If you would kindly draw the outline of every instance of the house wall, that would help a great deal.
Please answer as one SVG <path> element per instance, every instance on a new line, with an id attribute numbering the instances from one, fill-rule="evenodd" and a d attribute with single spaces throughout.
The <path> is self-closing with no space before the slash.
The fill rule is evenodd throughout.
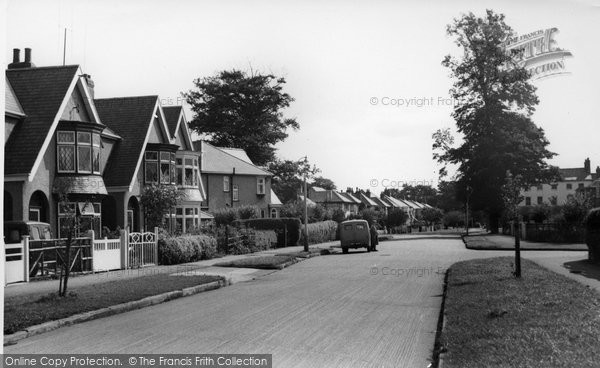
<path id="1" fill-rule="evenodd" d="M 223 174 L 202 174 L 201 176 L 203 181 L 204 187 L 208 197 L 208 204 L 203 201 L 203 207 L 208 207 L 208 211 L 210 212 L 231 206 L 236 207 L 247 205 L 255 205 L 264 210 L 267 214 L 271 200 L 270 196 L 271 186 L 271 180 L 267 176 L 265 182 L 266 195 L 257 195 L 257 176 L 245 175 L 233 175 L 231 185 L 238 185 L 239 191 L 239 201 L 232 202 L 232 192 L 224 192 L 223 189 Z"/>
<path id="2" fill-rule="evenodd" d="M 61 120 L 81 121 L 86 122 L 90 122 L 91 120 L 86 110 L 84 101 L 78 88 L 75 88 L 61 116 Z"/>
<path id="3" fill-rule="evenodd" d="M 100 168 L 102 175 L 104 175 L 104 171 L 105 169 L 115 144 L 115 141 L 111 139 L 103 138 L 101 139 L 102 143 L 101 154 L 100 164 Z"/>
<path id="4" fill-rule="evenodd" d="M 591 180 L 584 180 L 582 181 L 562 181 L 557 183 L 557 189 L 552 189 L 551 184 L 543 184 L 541 190 L 538 190 L 536 186 L 532 187 L 528 190 L 522 192 L 521 194 L 525 197 L 531 198 L 531 205 L 538 205 L 537 198 L 542 196 L 543 203 L 550 204 L 551 197 L 556 196 L 558 205 L 564 204 L 567 200 L 569 195 L 575 195 L 580 183 L 586 187 L 590 186 L 592 182 Z M 520 203 L 520 206 L 526 206 L 526 198 Z M 571 184 L 572 189 L 567 189 L 567 184 Z"/>
<path id="5" fill-rule="evenodd" d="M 7 141 L 10 136 L 10 135 L 15 127 L 19 121 L 19 120 L 13 117 L 5 115 L 5 142 Z"/>

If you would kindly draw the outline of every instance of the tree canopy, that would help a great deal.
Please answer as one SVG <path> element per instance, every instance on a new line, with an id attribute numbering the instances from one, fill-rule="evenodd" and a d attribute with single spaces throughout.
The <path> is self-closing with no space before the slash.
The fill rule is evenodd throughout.
<path id="1" fill-rule="evenodd" d="M 522 178 L 523 185 L 527 186 L 556 179 L 556 169 L 549 166 L 545 161 L 556 155 L 547 149 L 549 143 L 542 130 L 530 119 L 538 102 L 534 86 L 530 83 L 528 72 L 516 63 L 517 51 L 507 52 L 504 42 L 515 33 L 504 21 L 504 15 L 488 10 L 484 17 L 478 17 L 471 13 L 464 15 L 448 26 L 447 33 L 455 39 L 456 43 L 463 51 L 462 56 L 458 58 L 446 56 L 441 64 L 449 69 L 454 82 L 450 94 L 456 102 L 452 115 L 463 142 L 456 148 L 449 130 L 440 130 L 433 135 L 434 158 L 444 165 L 450 164 L 457 165 L 457 190 L 460 201 L 469 196 L 473 210 L 484 210 L 488 213 L 492 229 L 497 229 L 498 219 L 504 208 L 502 188 L 507 170 Z M 439 173 L 445 174 L 446 166 Z"/>
<path id="2" fill-rule="evenodd" d="M 268 165 L 268 169 L 273 175 L 271 185 L 271 187 L 282 202 L 286 203 L 297 200 L 297 196 L 301 191 L 305 174 L 309 182 L 320 170 L 313 165 L 312 167 L 307 160 L 296 161 L 276 159 Z"/>
<path id="3" fill-rule="evenodd" d="M 195 88 L 183 94 L 194 114 L 189 124 L 191 129 L 203 136 L 210 142 L 221 147 L 232 147 L 244 149 L 250 158 L 256 165 L 263 166 L 275 160 L 275 144 L 287 138 L 287 129 L 299 129 L 299 123 L 293 118 L 284 118 L 282 110 L 288 107 L 294 100 L 291 96 L 283 91 L 283 87 L 286 82 L 284 78 L 280 78 L 270 74 L 248 73 L 239 70 L 223 71 L 212 77 L 199 78 L 194 81 Z"/>

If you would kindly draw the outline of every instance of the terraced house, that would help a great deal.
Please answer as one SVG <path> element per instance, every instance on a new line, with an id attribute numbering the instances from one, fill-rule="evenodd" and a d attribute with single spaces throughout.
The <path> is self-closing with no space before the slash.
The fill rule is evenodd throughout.
<path id="1" fill-rule="evenodd" d="M 94 98 L 94 81 L 78 65 L 37 67 L 31 61 L 31 50 L 26 48 L 24 61 L 20 61 L 20 50 L 15 49 L 13 60 L 6 71 L 4 220 L 49 222 L 59 237 L 65 235 L 61 225 L 69 214 L 75 211 L 81 218 L 80 231 L 92 230 L 101 235 L 103 228 L 141 231 L 147 227 L 139 197 L 147 185 L 175 185 L 183 195 L 183 200 L 167 217 L 170 228 L 188 231 L 213 217 L 208 212 L 231 206 L 258 205 L 264 217 L 278 217 L 281 204 L 270 188 L 270 173 L 254 165 L 243 150 L 217 147 L 204 143 L 195 149 L 182 106 L 162 106 L 158 95 L 108 98 Z M 67 190 L 69 202 L 59 208 L 59 193 Z"/>

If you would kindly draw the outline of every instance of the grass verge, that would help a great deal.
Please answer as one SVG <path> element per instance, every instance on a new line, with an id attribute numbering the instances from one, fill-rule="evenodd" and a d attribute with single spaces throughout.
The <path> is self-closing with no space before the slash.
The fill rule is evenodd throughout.
<path id="1" fill-rule="evenodd" d="M 449 270 L 445 308 L 446 324 L 441 340 L 447 352 L 444 358 L 444 367 L 596 367 L 600 359 L 598 344 L 600 337 L 600 295 L 575 281 L 545 269 L 528 260 L 522 260 L 522 277 L 519 281 L 512 276 L 513 257 L 502 257 L 489 259 L 460 262 L 453 265 Z"/>
<path id="2" fill-rule="evenodd" d="M 463 239 L 468 249 L 481 250 L 514 250 L 514 238 L 510 238 L 498 235 L 486 235 L 484 236 L 478 235 L 466 236 Z M 520 250 L 557 250 L 580 251 L 588 251 L 588 247 L 584 244 L 541 243 L 540 243 L 521 241 L 520 246 Z"/>
<path id="3" fill-rule="evenodd" d="M 172 276 L 165 274 L 155 275 L 114 281 L 82 286 L 70 289 L 67 297 L 59 298 L 56 293 L 41 293 L 7 297 L 4 302 L 4 335 L 10 334 L 31 326 L 119 304 L 142 299 L 146 297 L 221 280 L 218 276 L 197 275 L 191 276 Z"/>
<path id="4" fill-rule="evenodd" d="M 268 256 L 254 256 L 232 261 L 218 263 L 213 266 L 222 267 L 250 268 L 262 269 L 281 269 L 285 264 L 296 261 L 296 257 L 288 255 L 270 255 Z"/>

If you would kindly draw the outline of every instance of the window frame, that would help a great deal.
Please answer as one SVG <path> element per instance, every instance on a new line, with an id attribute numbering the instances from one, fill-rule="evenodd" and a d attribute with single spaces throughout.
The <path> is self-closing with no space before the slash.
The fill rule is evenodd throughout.
<path id="1" fill-rule="evenodd" d="M 144 151 L 144 184 L 158 184 L 160 183 L 159 152 L 161 151 Z M 149 164 L 153 164 L 156 170 L 156 176 L 155 180 L 148 180 L 148 171 L 147 169 Z M 157 154 L 155 159 L 147 157 L 153 153 Z"/>
<path id="2" fill-rule="evenodd" d="M 76 131 L 66 130 L 58 130 L 56 136 L 56 165 L 58 173 L 77 173 L 77 152 Z M 60 164 L 60 147 L 67 147 L 72 148 L 73 162 L 73 170 L 69 170 L 61 169 Z M 72 141 L 69 142 L 65 141 L 59 141 L 59 134 L 68 134 L 72 136 Z"/>
<path id="3" fill-rule="evenodd" d="M 266 179 L 263 177 L 257 177 L 257 195 L 265 195 L 266 193 Z M 261 188 L 262 186 L 262 190 L 261 192 Z"/>
<path id="4" fill-rule="evenodd" d="M 230 177 L 226 175 L 224 176 L 223 177 L 223 192 L 230 192 L 231 182 Z"/>
<path id="5" fill-rule="evenodd" d="M 233 184 L 232 187 L 232 201 L 237 202 L 239 202 L 239 185 L 235 184 Z"/>

